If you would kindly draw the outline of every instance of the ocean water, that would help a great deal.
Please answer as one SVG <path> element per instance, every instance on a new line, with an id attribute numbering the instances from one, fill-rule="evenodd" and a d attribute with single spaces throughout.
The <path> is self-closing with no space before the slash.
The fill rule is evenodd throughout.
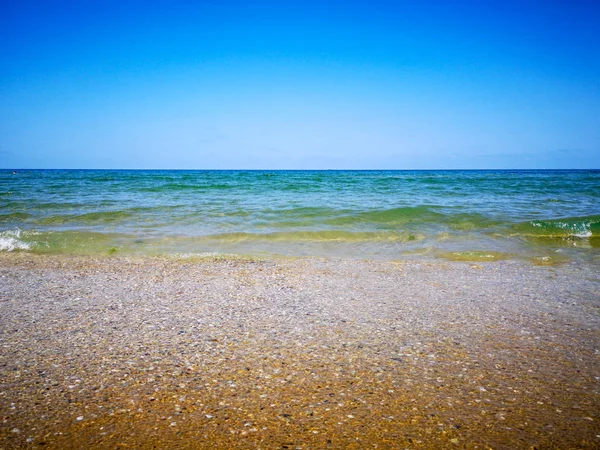
<path id="1" fill-rule="evenodd" d="M 441 258 L 474 261 L 488 261 L 508 258 L 527 259 L 539 264 L 552 264 L 575 260 L 598 262 L 600 251 L 600 170 L 565 171 L 157 171 L 53 170 L 0 170 L 0 250 L 43 253 L 158 254 L 194 255 L 208 253 L 401 259 Z"/>

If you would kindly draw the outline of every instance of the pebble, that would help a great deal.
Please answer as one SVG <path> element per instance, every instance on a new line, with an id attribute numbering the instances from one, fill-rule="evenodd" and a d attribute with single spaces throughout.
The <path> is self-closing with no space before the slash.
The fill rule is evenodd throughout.
<path id="1" fill-rule="evenodd" d="M 240 445 L 239 436 L 244 429 L 247 447 L 258 447 L 268 438 L 274 447 L 341 448 L 358 445 L 350 429 L 360 430 L 360 448 L 380 446 L 393 435 L 401 449 L 422 440 L 434 447 L 467 442 L 479 447 L 510 448 L 514 431 L 527 421 L 522 446 L 530 447 L 545 439 L 562 448 L 577 448 L 597 437 L 599 404 L 590 395 L 597 381 L 598 283 L 594 272 L 585 268 L 528 266 L 518 262 L 483 263 L 477 272 L 463 263 L 402 263 L 402 271 L 389 262 L 319 259 L 182 263 L 165 259 L 122 259 L 67 258 L 0 254 L 1 291 L 10 301 L 0 303 L 2 356 L 8 365 L 1 372 L 12 387 L 0 386 L 6 430 L 35 430 L 35 436 L 48 436 L 45 448 L 79 447 L 97 431 L 72 422 L 87 418 L 86 423 L 111 426 L 104 438 L 108 449 L 122 442 L 130 447 L 177 448 L 177 439 L 194 436 L 228 449 Z M 26 437 L 14 432 L 10 439 L 24 447 Z"/>

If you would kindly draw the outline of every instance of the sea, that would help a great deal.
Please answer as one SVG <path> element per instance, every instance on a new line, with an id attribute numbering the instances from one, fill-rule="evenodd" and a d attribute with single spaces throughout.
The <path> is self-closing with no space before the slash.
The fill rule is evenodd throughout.
<path id="1" fill-rule="evenodd" d="M 581 261 L 598 264 L 600 260 L 600 170 L 468 170 L 446 171 L 378 170 L 374 171 L 174 170 L 20 170 L 0 170 L 0 251 L 63 254 L 124 255 L 169 255 L 185 257 L 198 255 L 305 256 L 398 260 L 409 259 L 437 259 L 480 262 L 513 259 L 527 260 L 535 264 L 550 265 Z"/>

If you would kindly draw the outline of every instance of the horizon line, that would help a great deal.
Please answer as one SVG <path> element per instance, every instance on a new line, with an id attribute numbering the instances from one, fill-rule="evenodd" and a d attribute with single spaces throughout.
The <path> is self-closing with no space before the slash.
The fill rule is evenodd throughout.
<path id="1" fill-rule="evenodd" d="M 43 170 L 68 171 L 145 171 L 339 171 L 435 171 L 565 171 L 574 170 L 583 171 L 587 170 L 596 171 L 600 170 L 600 168 L 450 168 L 429 168 L 425 169 L 405 168 L 404 169 L 394 168 L 360 169 L 352 169 L 348 168 L 342 169 L 333 168 L 329 169 L 319 169 L 315 168 L 299 169 L 292 169 L 280 168 L 272 169 L 262 168 L 258 169 L 230 168 L 226 169 L 220 168 L 42 168 L 38 167 L 34 168 L 0 168 L 1 171 L 11 171 L 15 172 L 22 171 L 39 171 Z"/>

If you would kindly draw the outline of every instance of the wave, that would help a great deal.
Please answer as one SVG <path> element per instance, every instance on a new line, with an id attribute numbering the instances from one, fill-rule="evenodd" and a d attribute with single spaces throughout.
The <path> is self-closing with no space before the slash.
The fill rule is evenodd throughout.
<path id="1" fill-rule="evenodd" d="M 514 227 L 516 234 L 533 237 L 548 238 L 563 238 L 567 237 L 588 238 L 600 236 L 600 215 L 580 217 L 571 217 L 547 220 L 534 220 L 524 223 L 518 224 Z"/>
<path id="2" fill-rule="evenodd" d="M 151 236 L 147 235 L 70 230 L 71 231 L 42 231 L 17 229 L 0 232 L 0 251 L 30 251 L 42 254 L 115 254 L 159 254 L 186 251 L 237 251 L 243 248 L 265 251 L 275 248 L 288 248 L 297 244 L 309 246 L 313 245 L 342 246 L 365 244 L 379 246 L 397 245 L 408 248 L 423 241 L 427 236 L 418 233 L 400 232 L 371 232 L 327 231 L 300 231 L 261 233 L 244 232 L 211 234 L 202 236 L 176 235 Z"/>
<path id="3" fill-rule="evenodd" d="M 124 209 L 111 209 L 103 211 L 68 213 L 68 211 L 58 211 L 50 215 L 36 215 L 32 216 L 28 213 L 14 213 L 0 217 L 0 223 L 25 221 L 45 226 L 95 225 L 118 224 L 131 228 L 145 227 L 150 224 L 155 226 L 159 221 L 163 227 L 170 225 L 174 228 L 183 225 L 192 227 L 210 223 L 214 230 L 229 229 L 237 224 L 239 231 L 252 231 L 250 227 L 256 227 L 259 231 L 298 228 L 318 231 L 322 229 L 332 229 L 342 231 L 404 231 L 408 230 L 426 232 L 438 231 L 442 228 L 459 232 L 483 230 L 504 224 L 481 214 L 461 212 L 441 212 L 442 207 L 434 205 L 385 209 L 359 210 L 324 207 L 269 208 L 265 209 L 259 208 L 206 205 L 193 208 L 184 204 L 156 206 L 134 206 Z"/>
<path id="4" fill-rule="evenodd" d="M 138 190 L 141 192 L 165 192 L 188 191 L 198 191 L 221 190 L 238 188 L 242 187 L 228 184 L 190 184 L 172 183 L 155 186 L 137 188 L 134 190 Z"/>
<path id="5" fill-rule="evenodd" d="M 414 227 L 436 225 L 444 225 L 455 231 L 477 230 L 489 228 L 500 224 L 501 223 L 484 215 L 476 213 L 447 213 L 439 211 L 437 206 L 417 206 L 415 207 L 405 207 L 356 212 L 345 212 L 338 216 L 333 218 L 324 220 L 325 224 L 337 226 L 348 226 L 358 224 L 381 226 L 389 228 L 404 226 Z"/>
<path id="6" fill-rule="evenodd" d="M 10 252 L 16 250 L 30 250 L 32 245 L 32 244 L 26 242 L 21 239 L 21 230 L 17 228 L 18 229 L 12 230 L 6 230 L 0 232 L 0 251 L 6 251 Z"/>
<path id="7" fill-rule="evenodd" d="M 59 215 L 45 217 L 38 220 L 38 223 L 46 225 L 52 225 L 72 223 L 99 224 L 104 224 L 118 222 L 131 218 L 134 214 L 129 211 L 125 210 L 123 211 L 92 212 L 78 215 L 77 214 Z"/>
<path id="8" fill-rule="evenodd" d="M 122 179 L 122 175 L 121 177 L 111 176 L 92 176 L 87 179 L 87 180 L 93 183 L 98 182 L 106 182 L 119 181 Z"/>
<path id="9" fill-rule="evenodd" d="M 7 222 L 9 222 L 17 220 L 25 220 L 32 216 L 31 215 L 27 213 L 20 212 L 16 212 L 14 213 L 4 214 L 0 214 L 0 223 Z"/>
<path id="10" fill-rule="evenodd" d="M 426 206 L 418 206 L 416 207 L 404 207 L 388 209 L 383 209 L 367 211 L 357 211 L 334 218 L 326 220 L 325 223 L 332 225 L 336 225 L 340 226 L 361 223 L 368 223 L 390 225 L 400 225 L 415 221 L 423 222 L 434 221 L 444 217 L 444 214 L 434 211 Z"/>

